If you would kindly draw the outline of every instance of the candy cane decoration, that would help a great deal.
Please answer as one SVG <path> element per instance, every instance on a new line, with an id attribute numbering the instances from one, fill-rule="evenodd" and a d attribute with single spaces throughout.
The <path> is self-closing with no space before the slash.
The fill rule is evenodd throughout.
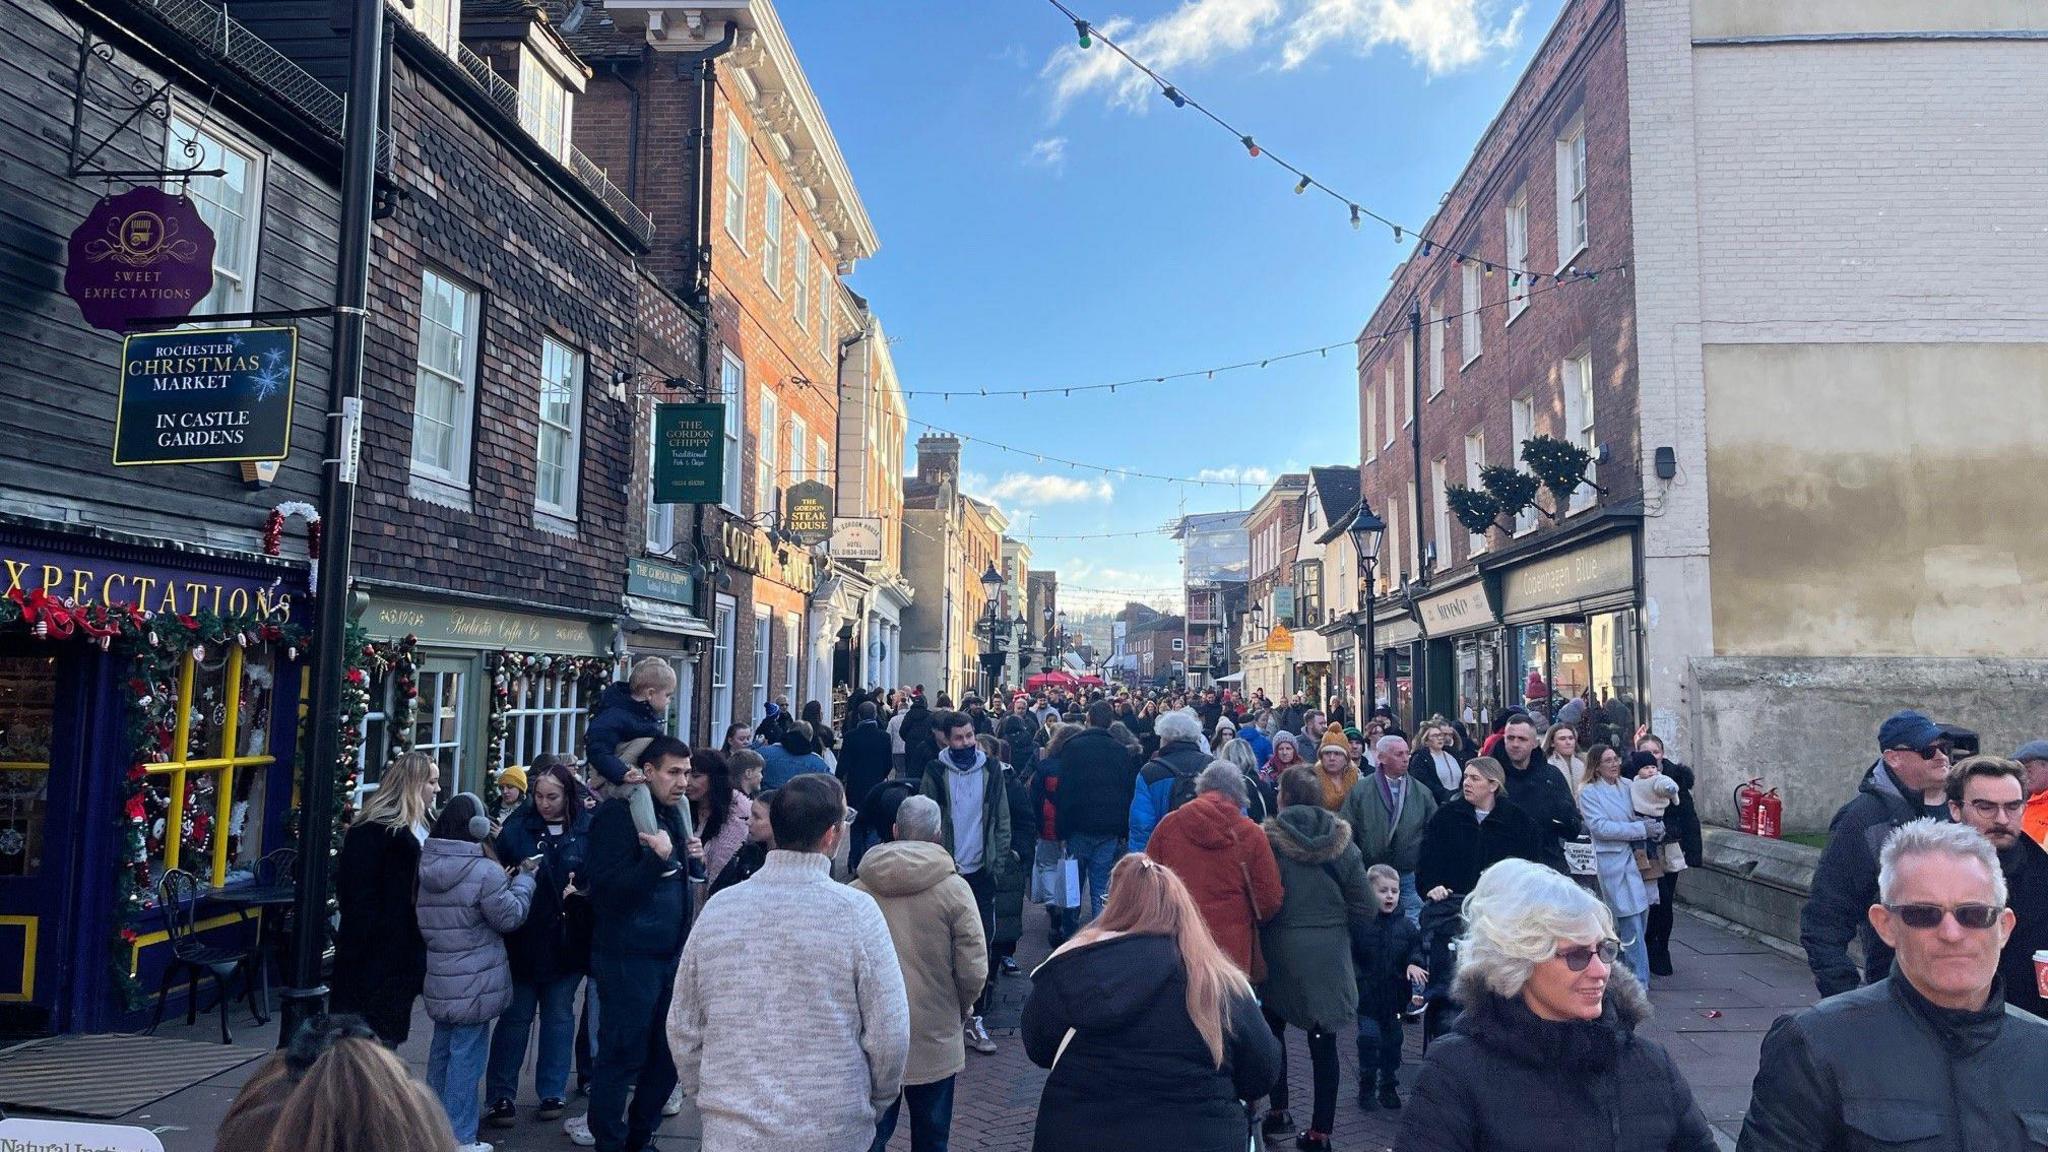
<path id="1" fill-rule="evenodd" d="M 288 501 L 278 505 L 268 513 L 263 533 L 263 549 L 266 555 L 280 556 L 283 532 L 287 518 L 296 516 L 306 521 L 309 558 L 317 562 L 320 556 L 322 537 L 322 527 L 319 512 L 312 504 L 301 501 Z M 317 595 L 317 564 L 308 573 L 308 591 Z"/>

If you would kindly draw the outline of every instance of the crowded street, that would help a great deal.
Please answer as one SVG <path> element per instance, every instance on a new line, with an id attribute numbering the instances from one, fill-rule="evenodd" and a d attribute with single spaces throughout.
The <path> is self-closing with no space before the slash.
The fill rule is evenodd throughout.
<path id="1" fill-rule="evenodd" d="M 2048 11 L 2039 0 L 1118 0 L 180 0 L 0 0 L 0 1070 L 0 1152 L 1131 1152 L 1857 1152 L 2048 1147 L 2048 565 L 2030 545 L 2048 533 L 2048 317 L 2031 274 L 2048 260 Z"/>

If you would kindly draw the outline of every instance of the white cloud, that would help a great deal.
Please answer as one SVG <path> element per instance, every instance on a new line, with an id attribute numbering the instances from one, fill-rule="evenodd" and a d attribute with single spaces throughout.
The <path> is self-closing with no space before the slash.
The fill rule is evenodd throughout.
<path id="1" fill-rule="evenodd" d="M 1434 77 L 1479 62 L 1490 53 L 1516 44 L 1527 5 L 1503 0 L 1184 0 L 1180 7 L 1146 24 L 1122 18 L 1102 21 L 1101 31 L 1170 79 L 1196 67 L 1248 52 L 1264 57 L 1258 63 L 1297 68 L 1325 50 L 1346 50 L 1363 56 L 1381 45 L 1395 46 Z M 1081 96 L 1100 91 L 1114 104 L 1142 111 L 1160 100 L 1156 84 L 1114 52 L 1070 43 L 1055 52 L 1040 73 L 1051 82 L 1055 116 Z"/>
<path id="2" fill-rule="evenodd" d="M 1027 165 L 1051 169 L 1056 172 L 1064 169 L 1067 138 L 1062 136 L 1054 136 L 1035 141 L 1026 158 Z"/>
<path id="3" fill-rule="evenodd" d="M 1114 495 L 1114 487 L 1107 478 L 1090 479 L 1053 474 L 1007 473 L 998 480 L 977 488 L 990 499 L 1004 505 L 1032 505 L 1097 501 L 1108 502 Z"/>
<path id="4" fill-rule="evenodd" d="M 1270 485 L 1277 475 L 1270 469 L 1258 466 L 1248 467 L 1231 466 L 1222 468 L 1204 468 L 1193 477 L 1198 480 L 1259 486 Z"/>

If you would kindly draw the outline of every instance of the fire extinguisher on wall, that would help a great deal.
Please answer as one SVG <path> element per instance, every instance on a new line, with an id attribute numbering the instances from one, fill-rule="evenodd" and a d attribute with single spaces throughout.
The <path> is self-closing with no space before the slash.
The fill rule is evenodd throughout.
<path id="1" fill-rule="evenodd" d="M 1757 806 L 1756 823 L 1756 834 L 1762 837 L 1776 839 L 1781 838 L 1783 800 L 1778 790 L 1773 788 L 1759 798 Z"/>
<path id="2" fill-rule="evenodd" d="M 1752 778 L 1741 785 L 1734 791 L 1734 800 L 1738 818 L 1738 830 L 1744 834 L 1757 835 L 1759 826 L 1759 808 L 1765 792 L 1761 778 Z"/>

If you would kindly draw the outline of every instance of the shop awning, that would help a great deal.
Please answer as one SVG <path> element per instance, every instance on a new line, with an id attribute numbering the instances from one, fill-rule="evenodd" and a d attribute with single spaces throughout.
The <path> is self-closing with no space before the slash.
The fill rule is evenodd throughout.
<path id="1" fill-rule="evenodd" d="M 1224 676 L 1215 678 L 1214 683 L 1219 684 L 1229 684 L 1242 682 L 1245 674 L 1241 671 Z"/>
<path id="2" fill-rule="evenodd" d="M 715 635 L 706 621 L 679 605 L 637 596 L 628 595 L 623 599 L 629 615 L 628 626 L 630 630 L 655 631 L 699 639 L 711 639 Z"/>

